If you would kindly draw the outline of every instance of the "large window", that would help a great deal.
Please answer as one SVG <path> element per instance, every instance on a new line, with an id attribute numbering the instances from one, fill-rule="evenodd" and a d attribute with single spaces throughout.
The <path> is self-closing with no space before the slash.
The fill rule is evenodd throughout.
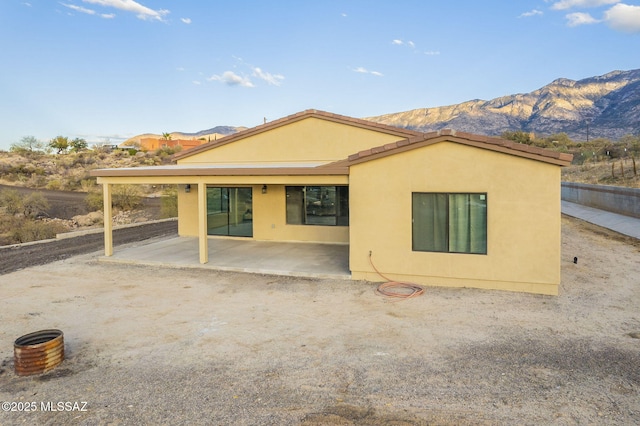
<path id="1" fill-rule="evenodd" d="M 419 251 L 483 254 L 487 254 L 487 193 L 413 193 L 412 207 L 413 221 L 413 251 Z"/>
<path id="2" fill-rule="evenodd" d="M 286 186 L 286 220 L 287 224 L 348 226 L 349 222 L 349 211 L 348 186 Z"/>
<path id="3" fill-rule="evenodd" d="M 244 187 L 207 187 L 207 225 L 208 235 L 241 236 L 251 237 L 253 228 L 252 225 L 252 188 Z"/>

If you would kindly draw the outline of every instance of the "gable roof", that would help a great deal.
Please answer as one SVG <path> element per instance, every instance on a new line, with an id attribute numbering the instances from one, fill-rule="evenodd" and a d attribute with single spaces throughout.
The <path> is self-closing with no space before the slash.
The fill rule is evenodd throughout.
<path id="1" fill-rule="evenodd" d="M 181 159 L 224 145 L 280 127 L 309 118 L 315 118 L 375 131 L 394 135 L 400 138 L 409 138 L 422 135 L 421 132 L 410 130 L 350 117 L 331 113 L 314 109 L 310 109 L 251 128 L 239 132 L 199 146 L 182 152 L 176 153 L 173 157 L 174 160 Z"/>
<path id="2" fill-rule="evenodd" d="M 427 133 L 422 133 L 416 136 L 366 150 L 350 155 L 347 160 L 343 160 L 325 165 L 326 167 L 349 166 L 430 145 L 447 141 L 503 153 L 561 166 L 569 166 L 573 158 L 572 154 L 562 153 L 529 145 L 523 144 L 500 138 L 491 137 L 463 132 L 459 132 L 449 129 L 444 129 L 439 131 Z"/>

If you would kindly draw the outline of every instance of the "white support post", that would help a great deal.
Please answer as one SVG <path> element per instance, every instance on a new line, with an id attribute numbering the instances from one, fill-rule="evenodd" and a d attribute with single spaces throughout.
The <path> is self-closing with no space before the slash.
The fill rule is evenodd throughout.
<path id="1" fill-rule="evenodd" d="M 199 249 L 199 259 L 201 264 L 208 263 L 208 248 L 207 225 L 207 195 L 206 184 L 201 182 L 202 183 L 198 183 L 198 227 Z"/>
<path id="2" fill-rule="evenodd" d="M 113 256 L 113 234 L 112 211 L 112 201 L 111 184 L 107 183 L 103 183 L 103 190 L 104 220 L 103 218 L 104 226 L 104 240 L 105 256 Z"/>

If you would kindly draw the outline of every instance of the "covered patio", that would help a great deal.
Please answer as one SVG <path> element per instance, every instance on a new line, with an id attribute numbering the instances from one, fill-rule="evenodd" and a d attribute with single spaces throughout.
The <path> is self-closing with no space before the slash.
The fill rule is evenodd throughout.
<path id="1" fill-rule="evenodd" d="M 262 241 L 239 238 L 207 238 L 209 263 L 202 263 L 198 261 L 199 242 L 197 237 L 175 237 L 171 238 L 149 240 L 119 248 L 110 256 L 99 257 L 100 262 L 142 265 L 169 268 L 193 268 L 315 278 L 351 279 L 349 268 L 349 246 L 345 244 L 326 244 Z"/>

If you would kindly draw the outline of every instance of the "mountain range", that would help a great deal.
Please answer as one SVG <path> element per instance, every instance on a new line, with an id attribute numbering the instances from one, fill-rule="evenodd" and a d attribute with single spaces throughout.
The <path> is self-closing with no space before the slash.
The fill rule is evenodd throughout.
<path id="1" fill-rule="evenodd" d="M 614 71 L 604 75 L 577 80 L 560 78 L 532 92 L 508 95 L 489 100 L 476 99 L 454 105 L 417 109 L 364 118 L 371 121 L 424 132 L 449 128 L 461 131 L 497 137 L 506 131 L 522 131 L 542 137 L 565 132 L 573 140 L 582 141 L 601 137 L 615 141 L 626 134 L 640 135 L 640 69 L 627 71 Z M 203 138 L 211 140 L 246 129 L 245 127 L 219 126 L 195 133 L 171 132 L 172 139 L 190 139 Z M 161 137 L 161 135 L 146 134 L 136 136 L 128 141 L 146 137 Z"/>
<path id="2" fill-rule="evenodd" d="M 497 136 L 506 131 L 522 131 L 535 133 L 536 137 L 545 136 L 565 132 L 574 140 L 583 140 L 600 137 L 616 140 L 625 135 L 640 133 L 640 69 L 628 71 L 614 71 L 604 75 L 576 81 L 564 78 L 557 79 L 541 88 L 530 93 L 509 95 L 486 101 L 477 99 L 454 105 L 431 108 L 424 108 L 366 118 L 371 121 L 425 132 L 448 128 L 485 135 Z"/>

